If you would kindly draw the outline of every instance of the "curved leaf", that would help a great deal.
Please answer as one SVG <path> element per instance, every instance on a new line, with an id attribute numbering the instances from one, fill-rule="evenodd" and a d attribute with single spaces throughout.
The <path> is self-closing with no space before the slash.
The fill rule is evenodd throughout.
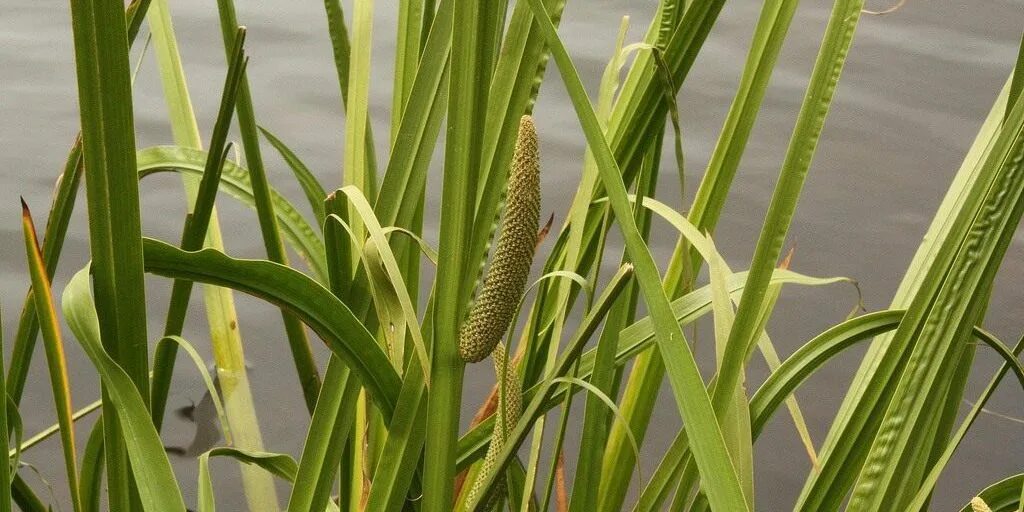
<path id="1" fill-rule="evenodd" d="M 271 195 L 279 225 L 292 247 L 306 262 L 319 281 L 326 282 L 326 259 L 324 245 L 317 232 L 295 208 L 277 192 L 271 189 Z M 137 156 L 140 179 L 159 172 L 179 172 L 198 176 L 202 173 L 207 156 L 207 152 L 176 146 L 157 146 L 140 150 Z M 251 184 L 247 170 L 228 160 L 224 165 L 221 178 L 221 189 L 247 206 L 254 209 L 255 203 Z"/>
<path id="2" fill-rule="evenodd" d="M 361 219 L 361 224 L 369 237 L 390 282 L 391 290 L 399 305 L 398 311 L 404 316 L 404 323 L 408 326 L 416 353 L 425 375 L 430 376 L 430 360 L 421 330 L 417 314 L 395 256 L 391 249 L 389 242 L 370 204 L 366 199 L 361 190 L 353 186 L 346 186 L 340 190 L 348 197 L 350 207 Z M 395 343 L 404 343 L 404 336 Z M 401 359 L 397 362 L 401 366 Z M 342 220 L 335 216 L 338 221 Z M 427 384 L 429 388 L 429 378 Z"/>
<path id="3" fill-rule="evenodd" d="M 200 512 L 214 512 L 215 508 L 212 482 L 209 470 L 209 458 L 218 456 L 229 457 L 246 464 L 253 464 L 289 482 L 293 482 L 297 471 L 297 464 L 291 456 L 286 454 L 250 451 L 227 447 L 218 447 L 207 451 L 199 456 L 198 487 L 198 508 Z"/>
<path id="4" fill-rule="evenodd" d="M 141 502 L 146 512 L 184 511 L 185 506 L 161 440 L 152 422 L 144 401 L 128 375 L 105 351 L 100 340 L 98 323 L 89 280 L 89 266 L 75 274 L 62 295 L 62 308 L 67 322 L 100 375 L 109 398 L 113 403 L 112 410 L 116 411 Z"/>
<path id="5" fill-rule="evenodd" d="M 389 235 L 392 233 L 397 233 L 405 235 L 417 243 L 422 253 L 436 266 L 438 257 L 437 251 L 430 246 L 423 238 L 409 230 L 401 227 L 392 226 L 383 228 L 384 234 Z"/>
<path id="6" fill-rule="evenodd" d="M 584 389 L 604 403 L 614 415 L 616 420 L 625 423 L 627 420 L 622 414 L 619 407 L 613 399 L 596 387 L 585 380 L 575 377 L 558 377 L 550 380 L 552 384 L 559 383 L 563 383 L 576 386 Z M 635 460 L 640 461 L 640 448 L 636 438 L 629 432 L 628 437 L 632 448 Z M 640 465 L 636 464 L 635 470 L 640 481 L 644 481 Z"/>
<path id="7" fill-rule="evenodd" d="M 230 424 L 224 409 L 223 402 L 215 384 L 202 358 L 191 343 L 179 336 L 166 336 L 157 343 L 158 347 L 165 344 L 176 344 L 185 350 L 199 372 L 214 405 L 226 443 L 231 444 L 232 440 Z"/>
<path id="8" fill-rule="evenodd" d="M 855 343 L 896 328 L 903 319 L 905 311 L 899 310 L 886 310 L 866 314 L 841 323 L 820 334 L 805 344 L 779 366 L 765 381 L 753 396 L 750 403 L 752 435 L 756 438 L 770 417 L 782 402 L 809 376 L 825 362 Z"/>
<path id="9" fill-rule="evenodd" d="M 1012 350 L 1003 342 L 990 333 L 978 327 L 974 327 L 974 333 L 975 337 L 987 345 L 1002 357 L 1007 368 L 1015 374 L 1023 391 L 1024 389 L 1024 365 L 1016 358 L 1020 351 L 1020 342 L 1017 347 Z"/>
<path id="10" fill-rule="evenodd" d="M 829 329 L 805 344 L 777 368 L 766 380 L 750 400 L 751 436 L 755 441 L 766 423 L 782 404 L 804 381 L 827 361 L 856 343 L 896 328 L 906 312 L 899 310 L 890 310 L 868 314 L 849 320 Z M 678 476 L 692 460 L 685 432 L 680 431 L 664 456 L 651 479 L 644 489 L 635 511 L 656 510 L 678 480 Z"/>
<path id="11" fill-rule="evenodd" d="M 231 288 L 263 299 L 290 310 L 323 339 L 330 349 L 348 365 L 371 394 L 375 403 L 387 419 L 391 418 L 400 388 L 400 379 L 376 341 L 363 324 L 356 319 L 347 306 L 328 290 L 304 274 L 286 266 L 263 260 L 244 260 L 232 258 L 218 251 L 207 249 L 196 252 L 187 252 L 160 241 L 146 238 L 143 244 L 146 271 L 167 277 L 191 280 Z"/>

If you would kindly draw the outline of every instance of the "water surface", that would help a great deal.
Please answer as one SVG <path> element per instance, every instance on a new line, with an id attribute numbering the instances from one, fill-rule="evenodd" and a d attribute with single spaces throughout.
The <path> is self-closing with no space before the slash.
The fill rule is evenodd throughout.
<path id="1" fill-rule="evenodd" d="M 793 268 L 808 274 L 856 277 L 869 310 L 886 307 L 950 181 L 1014 61 L 1021 22 L 1021 1 L 949 2 L 912 0 L 896 15 L 863 18 L 791 230 L 790 245 L 797 247 Z M 0 209 L 9 221 L 0 223 L 0 283 L 9 339 L 28 282 L 18 221 L 18 194 L 42 213 L 78 123 L 68 2 L 0 0 Z M 340 184 L 344 121 L 320 2 L 239 2 L 239 19 L 248 26 L 249 73 L 260 122 L 285 140 L 329 187 Z M 747 267 L 831 5 L 807 1 L 799 8 L 715 239 L 734 269 Z M 671 150 L 665 152 L 659 197 L 673 206 L 688 204 L 733 97 L 760 3 L 738 0 L 727 4 L 680 95 L 688 185 L 682 201 Z M 305 413 L 275 309 L 250 297 L 238 296 L 238 310 L 267 449 L 298 454 L 305 432 Z M 987 415 L 979 419 L 940 482 L 933 507 L 937 510 L 956 509 L 985 484 L 1022 471 L 1024 425 Z M 552 65 L 535 114 L 542 139 L 544 209 L 561 223 L 579 172 L 584 138 Z M 207 0 L 171 1 L 199 123 L 207 137 L 217 109 L 224 68 L 215 4 Z M 591 93 L 609 56 L 621 15 L 632 16 L 631 40 L 639 39 L 656 1 L 590 0 L 569 2 L 561 31 Z M 810 466 L 787 415 L 778 414 L 755 447 L 757 500 L 762 511 L 790 508 Z M 825 289 L 787 289 L 769 326 L 773 341 L 784 356 L 824 329 L 842 320 L 856 300 L 850 287 L 834 286 Z M 798 394 L 814 440 L 820 444 L 863 352 L 850 351 L 813 377 Z M 388 133 L 395 18 L 391 2 L 378 2 L 374 35 L 371 112 L 379 143 Z M 1007 341 L 1020 335 L 1024 251 L 1019 235 L 1007 254 L 985 326 Z M 146 234 L 176 241 L 185 208 L 177 178 L 167 175 L 147 179 L 142 188 Z M 145 58 L 134 90 L 139 148 L 172 141 L 153 57 Z M 264 255 L 253 213 L 222 199 L 222 222 L 231 254 L 255 257 Z M 54 421 L 42 356 L 36 358 L 22 409 L 27 434 L 38 431 Z M 680 423 L 666 385 L 642 457 L 648 477 Z M 87 258 L 85 210 L 77 209 L 55 286 L 59 290 Z M 75 403 L 82 406 L 98 396 L 94 372 L 81 350 L 68 344 Z M 63 496 L 58 443 L 53 440 L 24 455 Z M 204 385 L 183 358 L 175 377 L 170 406 L 181 407 L 200 400 Z M 236 471 L 229 462 L 215 461 L 219 503 L 229 511 L 244 506 Z M 300 205 L 304 198 L 281 161 L 264 147 L 272 183 Z M 990 403 L 991 409 L 1020 417 L 1020 392 L 1005 384 Z M 151 277 L 152 333 L 162 324 L 169 286 Z M 976 396 L 998 362 L 990 352 L 981 350 L 968 396 Z M 178 417 L 168 420 L 165 437 L 169 445 L 188 445 L 195 428 Z M 467 377 L 467 398 L 483 396 L 493 376 L 483 364 Z M 202 308 L 194 306 L 186 334 L 206 355 Z M 195 461 L 177 458 L 178 474 L 189 501 L 194 501 Z M 655 228 L 653 250 L 664 262 L 675 240 L 667 228 Z M 440 185 L 436 175 L 431 180 L 428 210 L 436 220 Z M 758 383 L 767 372 L 756 356 L 750 379 Z M 427 235 L 436 242 L 436 223 L 428 222 Z M 469 417 L 477 405 L 470 403 L 463 413 Z M 320 362 L 327 351 L 315 346 Z"/>

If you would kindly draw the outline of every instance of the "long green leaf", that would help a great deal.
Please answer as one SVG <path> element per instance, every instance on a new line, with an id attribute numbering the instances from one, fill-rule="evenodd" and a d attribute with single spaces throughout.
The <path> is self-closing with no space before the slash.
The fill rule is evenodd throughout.
<path id="1" fill-rule="evenodd" d="M 148 357 L 146 330 L 145 294 L 142 265 L 140 209 L 135 157 L 135 144 L 127 29 L 124 16 L 124 4 L 119 0 L 87 0 L 73 2 L 71 6 L 83 144 L 83 166 L 91 170 L 86 176 L 91 252 L 93 260 L 93 282 L 97 298 L 97 309 L 103 345 L 117 363 L 121 364 L 141 396 L 144 406 L 148 399 Z M 111 410 L 105 423 L 110 504 L 112 508 L 128 509 L 131 484 L 121 446 L 125 445 L 116 412 Z"/>
<path id="2" fill-rule="evenodd" d="M 82 142 L 79 134 L 70 151 L 62 173 L 58 178 L 42 241 L 42 250 L 48 278 L 52 279 L 61 253 L 82 175 Z M 9 395 L 15 403 L 19 403 L 23 392 L 31 358 L 39 330 L 38 318 L 35 311 L 35 302 L 30 289 L 25 299 L 14 340 L 11 359 L 11 366 L 7 375 L 7 384 Z"/>
<path id="3" fill-rule="evenodd" d="M 52 279 L 63 245 L 74 206 L 82 172 L 82 141 L 80 132 L 76 137 L 69 152 L 63 172 L 58 178 L 47 220 L 42 243 L 42 250 L 48 277 Z M 30 291 L 25 298 L 12 352 L 11 364 L 6 382 L 10 396 L 16 405 L 20 401 L 39 328 L 34 302 Z M 150 0 L 134 0 L 127 6 L 126 15 L 128 22 L 128 42 L 130 47 L 134 42 L 139 29 L 150 5 Z"/>
<path id="4" fill-rule="evenodd" d="M 819 452 L 823 471 L 810 474 L 799 499 L 799 503 L 816 503 L 836 485 L 851 485 L 856 471 L 851 470 L 865 454 L 856 448 L 869 444 L 868 438 L 877 428 L 880 415 L 877 410 L 886 407 L 887 400 L 880 391 L 897 379 L 902 367 L 892 363 L 905 360 L 906 346 L 894 345 L 894 337 L 890 334 L 877 338 L 869 348 Z M 952 231 L 956 220 L 965 207 L 971 190 L 982 177 L 982 164 L 990 152 L 1003 123 L 1009 86 L 1007 82 L 995 103 L 966 156 L 903 278 L 891 304 L 892 308 L 906 308 L 924 284 L 929 270 L 942 255 L 943 245 L 953 236 Z M 836 479 L 842 479 L 845 483 L 837 484 Z"/>
<path id="5" fill-rule="evenodd" d="M 411 226 L 414 215 L 416 199 L 422 197 L 426 181 L 426 174 L 436 143 L 444 113 L 448 106 L 448 66 L 453 18 L 454 0 L 444 0 L 436 15 L 424 48 L 423 54 L 397 134 L 374 206 L 376 213 L 382 224 L 407 227 Z"/>
<path id="6" fill-rule="evenodd" d="M 392 99 L 391 144 L 395 143 L 407 102 L 411 94 L 421 51 L 426 35 L 422 30 L 426 18 L 424 0 L 400 0 L 398 10 L 398 24 L 396 32 L 396 48 Z"/>
<path id="7" fill-rule="evenodd" d="M 426 439 L 424 455 L 423 487 L 429 490 L 421 506 L 424 512 L 450 511 L 455 473 L 455 449 L 457 442 L 464 365 L 457 351 L 458 330 L 470 297 L 470 284 L 461 276 L 468 275 L 472 263 L 468 257 L 469 240 L 474 220 L 473 211 L 479 168 L 478 120 L 482 118 L 479 99 L 486 96 L 487 82 L 483 80 L 480 62 L 484 57 L 481 53 L 486 44 L 481 38 L 481 26 L 487 22 L 480 15 L 489 12 L 481 3 L 453 1 L 453 26 L 459 28 L 452 31 L 447 128 L 441 200 L 439 262 L 435 284 L 434 330 L 430 377 L 431 389 L 427 402 Z"/>
<path id="8" fill-rule="evenodd" d="M 100 416 L 94 426 L 86 443 L 81 463 L 80 490 L 84 512 L 100 512 L 104 456 L 103 437 L 103 420 Z"/>
<path id="9" fill-rule="evenodd" d="M 912 346 L 906 365 L 860 472 L 849 506 L 854 510 L 873 506 L 888 496 L 888 492 L 911 484 L 905 464 L 914 464 L 914 457 L 903 458 L 920 423 L 938 410 L 930 405 L 935 386 L 949 378 L 962 347 L 957 344 L 980 319 L 981 312 L 987 304 L 988 291 L 1024 208 L 1024 169 L 1019 163 L 1024 147 L 1024 102 L 1017 101 L 985 162 L 982 177 L 965 202 L 966 209 L 957 216 L 950 238 L 943 243 L 944 256 L 936 260 L 928 271 L 924 286 L 915 296 L 908 310 L 907 318 L 895 334 L 893 344 Z"/>
<path id="10" fill-rule="evenodd" d="M 744 361 L 757 339 L 758 315 L 766 296 L 771 273 L 777 264 L 806 177 L 856 28 L 863 2 L 859 0 L 837 0 L 833 9 L 783 165 L 781 173 L 770 203 L 752 261 L 748 278 L 724 352 L 725 356 L 718 373 L 713 399 L 717 411 L 722 411 L 742 376 Z"/>
<path id="11" fill-rule="evenodd" d="M 716 226 L 733 179 L 738 168 L 755 122 L 771 76 L 799 0 L 774 0 L 765 3 L 758 20 L 739 85 L 710 159 L 706 173 L 699 186 L 691 210 L 690 219 L 694 224 L 710 231 Z"/>
<path id="12" fill-rule="evenodd" d="M 288 512 L 303 512 L 311 510 L 322 510 L 329 501 L 345 443 L 353 423 L 354 410 L 359 388 L 350 376 L 350 371 L 338 357 L 332 356 L 325 373 L 322 389 L 305 440 L 293 488 L 288 503 Z"/>
<path id="13" fill-rule="evenodd" d="M 117 416 L 124 433 L 122 440 L 129 458 L 143 509 L 149 512 L 184 511 L 185 507 L 177 483 L 158 434 L 150 419 L 144 400 L 128 375 L 104 349 L 100 342 L 100 330 L 89 282 L 90 271 L 88 267 L 75 274 L 62 295 L 62 308 L 68 324 L 102 379 L 110 401 L 111 409 Z M 104 423 L 110 419 L 105 416 Z"/>
<path id="14" fill-rule="evenodd" d="M 712 396 L 716 411 L 722 413 L 733 398 L 736 387 L 742 378 L 744 362 L 758 337 L 758 317 L 765 301 L 771 272 L 777 263 L 825 120 L 848 52 L 859 17 L 862 4 L 859 0 L 838 0 L 834 6 L 791 140 L 778 182 L 768 209 L 751 265 L 750 275 L 723 353 L 725 357 L 720 367 Z"/>
<path id="15" fill-rule="evenodd" d="M 331 40 L 335 67 L 337 73 L 342 101 L 347 111 L 350 92 L 350 70 L 352 63 L 352 45 L 349 39 L 348 30 L 345 25 L 344 15 L 340 0 L 324 0 L 328 32 Z M 365 146 L 367 173 L 371 175 L 376 175 L 375 154 L 371 127 L 368 118 L 365 130 Z"/>
<path id="16" fill-rule="evenodd" d="M 387 440 L 382 448 L 381 459 L 373 475 L 372 484 L 368 492 L 366 510 L 385 511 L 396 511 L 401 510 L 416 472 L 426 434 L 425 427 L 426 402 L 422 399 L 425 391 L 424 376 L 421 365 L 411 363 L 405 377 L 393 420 L 389 426 Z"/>
<path id="17" fill-rule="evenodd" d="M 569 507 L 572 512 L 595 510 L 602 496 L 600 483 L 604 470 L 602 459 L 610 429 L 628 427 L 628 421 L 613 423 L 607 421 L 608 413 L 593 396 L 588 396 L 576 472 Z M 632 282 L 626 296 L 609 315 L 595 353 L 595 365 L 590 381 L 607 393 L 613 393 L 621 374 L 614 369 L 614 358 L 618 335 L 622 328 L 635 319 L 638 291 Z M 578 261 L 583 232 L 589 208 L 586 206 L 598 177 L 592 153 L 588 151 L 585 157 L 583 175 L 571 208 L 569 261 Z M 628 25 L 628 18 L 624 18 L 621 24 L 615 54 L 605 69 L 598 100 L 598 113 L 604 120 L 610 114 L 614 92 L 618 86 L 618 76 L 626 56 L 623 46 Z M 645 175 L 647 179 L 638 184 L 638 191 L 646 190 L 646 195 L 653 195 L 657 185 L 657 169 L 654 164 L 660 159 L 660 145 L 654 145 L 648 161 L 651 168 Z M 637 209 L 638 221 L 645 236 L 649 236 L 651 217 L 649 210 Z M 620 258 L 624 264 L 628 259 L 624 253 Z M 637 438 L 629 428 L 628 433 Z"/>
<path id="18" fill-rule="evenodd" d="M 369 103 L 369 83 L 370 75 L 374 0 L 365 0 L 354 3 L 354 12 L 352 24 L 353 51 L 349 63 L 349 86 L 346 105 L 345 146 L 345 157 L 343 169 L 343 184 L 357 187 L 370 197 L 376 197 L 376 177 L 367 161 L 373 156 L 367 153 L 367 134 Z M 365 234 L 359 225 L 355 223 L 354 228 L 357 235 L 353 242 L 360 245 Z"/>
<path id="19" fill-rule="evenodd" d="M 703 231 L 714 232 L 718 220 L 759 110 L 770 78 L 796 6 L 797 0 L 765 2 L 761 12 L 739 84 L 706 171 L 697 190 L 694 202 L 688 213 L 689 219 Z M 624 413 L 630 418 L 629 428 L 642 437 L 648 425 L 656 396 L 664 375 L 664 366 L 657 351 L 652 350 L 638 357 L 627 384 L 623 402 Z M 622 483 L 623 478 L 629 471 L 628 454 L 624 441 L 624 429 L 617 425 L 612 430 L 605 456 L 607 470 L 601 479 L 602 511 L 619 509 L 625 497 L 627 483 Z M 686 290 L 699 268 L 700 260 L 684 240 L 680 240 L 669 263 L 665 281 L 670 285 L 670 296 L 674 297 Z M 661 40 L 665 38 L 665 33 L 672 25 L 665 20 L 659 27 Z"/>

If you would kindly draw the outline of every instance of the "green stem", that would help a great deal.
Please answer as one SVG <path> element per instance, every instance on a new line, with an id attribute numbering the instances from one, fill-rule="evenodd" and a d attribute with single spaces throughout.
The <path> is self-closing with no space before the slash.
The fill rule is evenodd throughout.
<path id="1" fill-rule="evenodd" d="M 259 145 L 259 134 L 247 74 L 242 75 L 236 105 L 239 126 L 247 165 L 250 175 L 257 214 L 268 259 L 287 266 L 288 260 L 277 223 L 268 182 Z M 305 329 L 301 323 L 294 315 L 282 310 L 282 317 L 289 345 L 308 411 L 312 412 L 315 406 L 320 387 L 320 378 Z M 231 51 L 238 25 L 234 5 L 231 0 L 219 0 L 218 5 L 221 17 L 222 35 L 227 58 L 231 60 Z"/>

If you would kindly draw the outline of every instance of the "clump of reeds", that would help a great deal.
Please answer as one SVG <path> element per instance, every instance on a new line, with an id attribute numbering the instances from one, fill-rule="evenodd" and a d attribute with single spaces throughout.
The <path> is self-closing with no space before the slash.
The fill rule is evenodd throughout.
<path id="1" fill-rule="evenodd" d="M 493 511 L 508 496 L 531 510 L 626 510 L 753 511 L 756 441 L 784 402 L 813 461 L 795 510 L 924 510 L 968 428 L 940 437 L 927 427 L 959 413 L 959 400 L 934 401 L 936 388 L 951 397 L 963 393 L 974 343 L 964 343 L 969 331 L 1007 360 L 962 424 L 969 428 L 1009 369 L 1024 383 L 1019 353 L 980 328 L 999 266 L 1021 219 L 1024 54 L 979 133 L 888 309 L 846 319 L 781 359 L 764 331 L 783 286 L 818 286 L 847 279 L 815 278 L 777 267 L 865 2 L 835 1 L 750 264 L 744 273 L 732 273 L 712 242 L 744 154 L 798 1 L 765 2 L 732 105 L 689 207 L 661 203 L 657 177 L 668 172 L 660 147 L 674 134 L 679 182 L 685 177 L 676 97 L 715 26 L 721 2 L 658 1 L 643 41 L 628 45 L 625 20 L 594 103 L 557 29 L 565 2 L 444 2 L 417 0 L 378 3 L 397 8 L 391 133 L 374 135 L 370 106 L 379 75 L 371 73 L 375 1 L 323 2 L 345 112 L 344 189 L 320 180 L 282 140 L 259 128 L 234 0 L 216 1 L 228 65 L 219 108 L 208 142 L 201 138 L 166 0 L 92 0 L 70 2 L 82 130 L 67 159 L 42 236 L 23 218 L 31 283 L 11 348 L 0 352 L 0 429 L 18 431 L 26 383 L 38 337 L 46 353 L 57 424 L 15 446 L 21 436 L 0 436 L 0 450 L 12 454 L 0 473 L 0 512 L 53 510 L 24 479 L 22 456 L 49 436 L 60 435 L 70 510 L 214 511 L 217 503 L 210 458 L 236 458 L 249 511 L 280 510 L 277 476 L 288 481 L 287 512 L 331 510 L 449 512 L 454 508 Z M 233 291 L 244 292 L 283 310 L 283 333 L 309 417 L 283 420 L 306 436 L 299 460 L 264 443 L 249 377 Z M 529 304 L 523 299 L 537 245 L 540 201 L 538 143 L 532 113 L 549 55 L 575 111 L 588 147 L 573 202 L 557 207 L 564 219 Z M 161 432 L 179 348 L 187 352 L 206 386 L 226 442 L 178 463 L 199 465 L 194 503 L 186 503 Z M 826 362 L 873 335 L 875 340 L 817 454 L 795 396 Z M 129 47 L 148 17 L 174 141 L 137 149 Z M 179 247 L 143 236 L 139 178 L 158 172 L 179 172 L 189 206 Z M 256 211 L 266 260 L 237 259 L 225 254 L 214 204 L 232 198 Z M 666 380 L 683 425 L 650 478 L 639 475 L 644 439 L 653 424 Z M 62 292 L 59 316 L 51 282 L 74 214 L 88 213 L 90 261 Z M 102 399 L 76 412 L 70 409 L 75 382 L 65 366 L 62 317 L 103 384 Z M 462 432 L 466 365 L 492 356 L 499 385 L 476 420 Z M 310 205 L 311 219 L 271 185 L 261 152 L 260 131 L 292 170 Z M 713 316 L 717 362 L 711 382 L 682 331 L 705 315 Z M 151 355 L 153 301 L 144 272 L 174 280 L 162 335 Z M 964 510 L 1016 509 L 1020 474 L 973 494 L 1014 497 L 1013 501 L 974 498 Z M 192 283 L 202 283 L 210 334 L 192 341 L 180 337 L 191 320 Z M 440 217 L 426 216 L 432 156 L 444 145 Z M 651 250 L 663 219 L 680 232 L 664 274 Z M 773 372 L 748 395 L 748 361 L 760 349 Z M 102 407 L 103 419 L 86 441 L 73 422 Z M 308 332 L 323 341 L 332 354 L 321 379 Z M 506 345 L 521 306 L 526 323 L 512 360 Z M 231 128 L 236 126 L 245 163 L 229 157 Z M 613 255 L 623 263 L 609 280 L 601 270 Z M 574 393 L 586 395 L 583 416 L 572 415 Z M 566 450 L 568 425 L 580 428 L 579 443 Z M 544 435 L 558 408 L 562 417 L 553 440 Z M 210 376 L 202 350 L 212 352 L 219 384 Z M 547 450 L 555 462 L 545 476 L 540 469 Z M 82 186 L 88 212 L 74 210 Z M 436 264 L 436 272 L 419 272 L 425 257 Z M 517 455 L 532 430 L 528 459 Z M 307 264 L 289 267 L 290 251 Z M 404 354 L 414 347 L 421 366 Z"/>

